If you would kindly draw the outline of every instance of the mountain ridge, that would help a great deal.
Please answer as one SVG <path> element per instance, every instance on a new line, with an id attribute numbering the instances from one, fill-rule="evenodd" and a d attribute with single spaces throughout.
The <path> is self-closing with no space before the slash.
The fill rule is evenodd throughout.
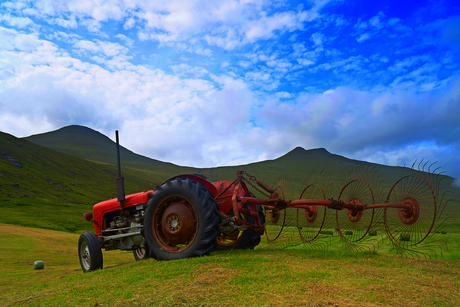
<path id="1" fill-rule="evenodd" d="M 89 160 L 114 164 L 116 156 L 115 143 L 107 136 L 98 131 L 85 126 L 75 125 L 69 125 L 50 132 L 31 135 L 23 138 L 33 143 L 43 146 L 48 147 L 61 152 L 78 156 Z M 298 146 L 285 154 L 272 160 L 294 157 L 292 156 L 307 158 L 321 158 L 325 159 L 334 157 L 338 158 L 349 159 L 348 158 L 333 154 L 323 148 L 304 149 L 303 147 Z M 187 167 L 168 162 L 161 161 L 156 159 L 140 155 L 120 145 L 121 157 L 123 159 L 146 162 L 161 163 L 182 167 Z M 88 149 L 82 151 L 77 143 Z M 263 160 L 265 161 L 253 162 L 244 165 L 268 161 L 271 160 Z M 208 167 L 205 169 L 218 168 L 216 167 Z M 112 161 L 108 162 L 107 156 Z M 197 168 L 192 166 L 189 168 Z"/>
<path id="2" fill-rule="evenodd" d="M 53 149 L 64 153 L 74 155 L 92 161 L 96 161 L 116 165 L 116 143 L 112 141 L 109 137 L 95 130 L 85 126 L 75 125 L 69 125 L 56 130 L 44 133 L 31 135 L 23 138 L 33 143 Z M 171 166 L 180 167 L 172 163 L 161 161 L 138 154 L 120 145 L 120 157 L 124 164 L 128 163 L 128 165 L 134 168 L 144 164 L 151 164 L 157 166 Z"/>
<path id="3" fill-rule="evenodd" d="M 18 138 L 0 131 L 0 211 L 0 223 L 6 223 L 69 231 L 77 231 L 86 227 L 81 217 L 82 213 L 89 210 L 97 202 L 116 197 L 116 186 L 115 181 L 117 174 L 115 143 L 107 137 L 84 128 L 77 127 L 77 131 L 83 131 L 95 137 L 83 146 L 74 143 L 78 138 L 64 135 L 59 138 L 51 138 L 50 144 L 65 140 L 57 147 L 75 150 L 83 157 L 73 155 L 31 142 L 26 138 Z M 325 148 L 318 148 L 307 150 L 297 147 L 279 158 L 242 165 L 208 168 L 181 167 L 170 163 L 150 161 L 146 156 L 141 158 L 127 149 L 122 151 L 121 165 L 127 194 L 154 189 L 173 176 L 184 174 L 200 174 L 206 177 L 210 182 L 222 180 L 235 180 L 237 171 L 244 171 L 248 173 L 248 186 L 257 197 L 266 197 L 254 180 L 260 180 L 277 189 L 281 189 L 287 199 L 298 199 L 306 185 L 313 182 L 323 188 L 327 197 L 337 198 L 345 184 L 357 177 L 369 183 L 376 195 L 376 201 L 385 201 L 386 197 L 381 191 L 388 193 L 395 181 L 413 172 L 407 168 L 379 165 L 351 159 L 329 153 Z M 104 140 L 105 148 L 92 148 L 91 144 L 99 140 Z M 67 217 L 65 221 L 54 218 L 56 210 Z M 447 177 L 443 182 L 452 183 L 454 178 Z M 100 161 L 91 160 L 86 157 L 99 159 Z"/>
<path id="4" fill-rule="evenodd" d="M 347 157 L 331 153 L 325 148 L 304 149 L 303 147 L 298 146 L 278 158 L 250 163 L 242 165 L 211 167 L 202 168 L 190 166 L 182 166 L 171 163 L 158 160 L 138 154 L 120 145 L 120 151 L 122 167 L 128 167 L 139 170 L 148 169 L 154 169 L 161 173 L 182 173 L 185 171 L 193 173 L 197 172 L 199 173 L 208 171 L 210 174 L 223 173 L 218 170 L 226 170 L 243 168 L 252 168 L 265 163 L 269 165 L 273 163 L 281 165 L 287 165 L 293 163 L 303 164 L 301 163 L 316 164 L 313 168 L 317 171 L 321 169 L 336 168 L 350 168 L 359 167 L 366 164 L 383 171 L 386 173 L 394 171 L 401 175 L 403 170 L 408 167 L 396 166 L 391 166 L 347 158 Z M 88 127 L 79 125 L 69 125 L 47 133 L 36 134 L 22 138 L 38 145 L 44 146 L 64 153 L 73 155 L 91 161 L 95 161 L 112 165 L 116 165 L 116 157 L 115 142 L 105 135 L 98 131 Z M 446 175 L 449 179 L 454 179 Z M 392 177 L 387 174 L 386 177 Z M 320 167 L 316 167 L 319 163 Z M 277 167 L 281 171 L 281 167 Z M 229 178 L 225 174 L 224 177 Z"/>
<path id="5" fill-rule="evenodd" d="M 168 173 L 172 172 L 175 174 L 187 171 L 193 173 L 197 172 L 201 173 L 206 171 L 212 174 L 221 173 L 220 170 L 230 170 L 242 168 L 257 168 L 261 164 L 279 164 L 278 170 L 283 171 L 281 165 L 290 165 L 291 163 L 304 164 L 310 164 L 315 171 L 320 171 L 320 169 L 339 168 L 352 168 L 361 166 L 367 164 L 384 171 L 386 173 L 394 171 L 401 175 L 403 170 L 408 168 L 399 166 L 391 166 L 347 158 L 343 156 L 331 153 L 327 149 L 323 148 L 304 149 L 303 147 L 298 146 L 278 158 L 239 165 L 199 168 L 191 166 L 182 166 L 171 163 L 158 160 L 138 154 L 120 145 L 120 151 L 122 167 L 128 167 L 139 170 L 146 169 L 154 169 L 159 172 Z M 98 131 L 88 127 L 79 125 L 69 125 L 47 133 L 36 134 L 22 138 L 36 144 L 92 161 L 116 165 L 116 157 L 115 142 L 105 135 Z M 287 169 L 295 171 L 295 168 L 288 167 Z M 229 176 L 223 175 L 226 179 Z"/>

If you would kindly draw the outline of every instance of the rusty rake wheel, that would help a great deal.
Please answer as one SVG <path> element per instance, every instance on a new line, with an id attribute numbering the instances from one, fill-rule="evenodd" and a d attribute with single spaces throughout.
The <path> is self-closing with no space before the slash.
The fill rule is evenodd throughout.
<path id="1" fill-rule="evenodd" d="M 266 237 L 269 242 L 274 242 L 279 238 L 282 233 L 286 223 L 286 209 L 275 210 L 265 209 L 265 233 Z M 280 189 L 276 189 L 274 193 L 276 193 L 284 199 L 284 192 Z"/>
<path id="2" fill-rule="evenodd" d="M 361 240 L 367 235 L 372 226 L 374 215 L 374 209 L 360 210 L 343 209 L 336 212 L 336 217 L 337 229 L 342 239 L 348 242 L 353 243 L 359 242 Z M 374 203 L 374 197 L 372 189 L 366 181 L 360 179 L 356 179 L 347 183 L 342 189 L 339 196 L 339 200 L 356 205 L 365 204 L 369 205 Z"/>
<path id="3" fill-rule="evenodd" d="M 405 248 L 413 247 L 419 244 L 427 238 L 432 230 L 436 219 L 437 211 L 437 201 L 435 192 L 428 182 L 424 179 L 416 175 L 407 175 L 396 182 L 391 189 L 387 198 L 387 203 L 392 203 L 410 205 L 408 210 L 398 208 L 385 208 L 384 213 L 384 221 L 387 232 L 394 243 Z"/>
<path id="4" fill-rule="evenodd" d="M 311 205 L 310 210 L 304 209 L 297 209 L 297 228 L 299 233 L 302 240 L 306 242 L 310 242 L 317 238 L 321 232 L 323 228 L 326 216 L 326 207 L 324 206 Z M 300 199 L 327 199 L 323 190 L 319 185 L 315 184 L 311 184 L 306 186 L 300 195 Z"/>

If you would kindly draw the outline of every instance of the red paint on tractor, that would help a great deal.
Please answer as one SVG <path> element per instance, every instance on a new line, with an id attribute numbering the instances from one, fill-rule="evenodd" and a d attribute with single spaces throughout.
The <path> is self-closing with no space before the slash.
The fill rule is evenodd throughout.
<path id="1" fill-rule="evenodd" d="M 217 191 L 217 195 L 220 195 L 216 200 L 219 206 L 221 212 L 222 212 L 227 215 L 232 209 L 233 211 L 232 197 L 234 193 L 235 187 L 235 186 L 232 181 L 217 181 L 212 183 Z M 237 196 L 239 197 L 243 197 L 245 196 L 245 192 L 241 188 L 238 192 Z M 220 194 L 223 192 L 224 192 L 221 196 Z"/>
<path id="2" fill-rule="evenodd" d="M 100 236 L 101 230 L 98 225 L 103 225 L 103 217 L 106 213 L 115 211 L 120 209 L 120 204 L 116 197 L 109 200 L 103 201 L 93 206 L 93 218 L 96 235 Z M 151 190 L 150 191 L 142 192 L 137 193 L 126 196 L 124 203 L 124 209 L 137 205 L 142 204 L 147 204 L 151 195 L 155 192 Z"/>

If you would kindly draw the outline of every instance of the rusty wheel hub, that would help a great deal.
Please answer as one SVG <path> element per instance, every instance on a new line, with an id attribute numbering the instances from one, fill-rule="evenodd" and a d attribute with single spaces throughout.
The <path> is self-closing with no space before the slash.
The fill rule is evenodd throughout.
<path id="1" fill-rule="evenodd" d="M 173 200 L 163 202 L 156 208 L 153 223 L 154 221 L 153 233 L 156 240 L 163 249 L 170 252 L 178 252 L 188 247 L 193 241 L 197 232 L 197 213 L 193 205 L 189 204 L 186 200 L 178 198 L 171 199 Z"/>
<path id="2" fill-rule="evenodd" d="M 400 204 L 407 205 L 410 209 L 406 209 L 400 208 L 398 214 L 399 212 L 399 217 L 402 222 L 407 225 L 411 225 L 415 223 L 417 221 L 420 214 L 420 208 L 419 204 L 417 200 L 411 197 L 402 200 Z"/>

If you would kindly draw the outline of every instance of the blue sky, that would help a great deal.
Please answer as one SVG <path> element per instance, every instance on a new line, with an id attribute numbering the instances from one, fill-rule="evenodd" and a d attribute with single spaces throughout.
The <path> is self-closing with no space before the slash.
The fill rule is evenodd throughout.
<path id="1" fill-rule="evenodd" d="M 298 146 L 308 149 L 324 147 L 331 152 L 351 158 L 390 165 L 410 165 L 418 158 L 437 162 L 449 176 L 460 178 L 460 4 L 456 1 L 217 1 L 70 0 L 48 1 L 2 1 L 0 5 L 0 130 L 21 137 L 50 131 L 72 124 L 85 125 L 113 138 L 115 128 L 120 130 L 123 145 L 140 154 L 181 165 L 204 167 L 244 164 L 278 157 Z"/>

